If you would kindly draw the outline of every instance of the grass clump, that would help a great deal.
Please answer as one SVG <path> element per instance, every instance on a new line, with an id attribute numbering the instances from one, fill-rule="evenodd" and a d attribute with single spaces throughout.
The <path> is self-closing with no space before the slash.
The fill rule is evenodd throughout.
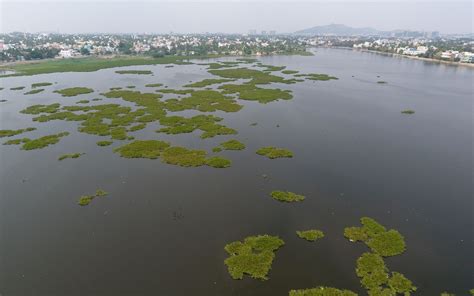
<path id="1" fill-rule="evenodd" d="M 200 166 L 205 165 L 207 161 L 206 158 L 206 152 L 203 150 L 193 150 L 182 147 L 177 146 L 175 147 L 170 147 L 164 150 L 161 156 L 161 160 L 166 163 L 180 166 L 185 167 L 196 167 Z"/>
<path id="2" fill-rule="evenodd" d="M 29 141 L 31 140 L 28 138 L 22 138 L 20 139 L 15 139 L 9 140 L 3 143 L 3 145 L 17 145 L 28 142 Z"/>
<path id="3" fill-rule="evenodd" d="M 22 90 L 26 87 L 22 86 L 18 86 L 20 87 L 13 87 L 9 89 L 11 90 Z"/>
<path id="4" fill-rule="evenodd" d="M 33 88 L 39 87 L 43 87 L 52 85 L 52 83 L 48 82 L 42 82 L 40 83 L 34 83 L 30 86 Z"/>
<path id="5" fill-rule="evenodd" d="M 89 100 L 80 100 L 75 103 L 77 104 L 86 104 L 90 102 Z"/>
<path id="6" fill-rule="evenodd" d="M 344 236 L 351 241 L 362 241 L 374 252 L 384 257 L 399 255 L 404 252 L 406 248 L 404 238 L 398 231 L 392 229 L 387 232 L 386 228 L 373 219 L 368 217 L 363 217 L 361 220 L 362 227 L 348 227 L 344 229 Z"/>
<path id="7" fill-rule="evenodd" d="M 114 152 L 119 153 L 121 157 L 130 158 L 142 158 L 157 159 L 164 150 L 170 146 L 170 144 L 166 142 L 155 140 L 137 140 L 135 141 L 120 147 L 114 149 Z"/>
<path id="8" fill-rule="evenodd" d="M 5 137 L 9 137 L 13 136 L 27 132 L 36 130 L 36 128 L 32 127 L 27 127 L 29 128 L 14 130 L 0 130 L 0 138 Z"/>
<path id="9" fill-rule="evenodd" d="M 410 109 L 405 110 L 401 111 L 402 114 L 406 114 L 410 115 L 415 113 L 415 111 Z"/>
<path id="10" fill-rule="evenodd" d="M 265 147 L 262 147 L 255 152 L 260 155 L 265 156 L 271 159 L 280 158 L 291 158 L 293 157 L 293 153 L 291 151 L 286 149 L 269 146 Z"/>
<path id="11" fill-rule="evenodd" d="M 96 144 L 99 146 L 108 146 L 112 144 L 114 142 L 110 141 L 98 141 Z"/>
<path id="12" fill-rule="evenodd" d="M 170 111 L 174 112 L 178 111 L 191 110 L 197 110 L 203 112 L 214 112 L 218 110 L 226 112 L 236 112 L 241 110 L 242 106 L 236 103 L 236 101 L 230 97 L 225 96 L 219 92 L 212 90 L 200 90 L 198 91 L 193 91 L 190 96 L 180 99 L 169 99 L 165 101 L 165 108 Z"/>
<path id="13" fill-rule="evenodd" d="M 292 290 L 289 291 L 289 296 L 357 296 L 357 294 L 351 291 L 347 290 L 342 290 L 330 287 L 325 287 L 321 286 L 321 287 L 312 288 L 308 289 Z"/>
<path id="14" fill-rule="evenodd" d="M 219 87 L 219 89 L 222 89 L 224 94 L 231 94 L 238 93 L 239 99 L 246 100 L 257 101 L 261 103 L 267 103 L 272 101 L 281 100 L 288 100 L 293 97 L 291 91 L 287 90 L 275 89 L 270 89 L 262 88 L 258 87 L 253 84 L 243 84 L 239 85 L 235 84 L 226 84 Z"/>
<path id="15" fill-rule="evenodd" d="M 216 168 L 226 168 L 231 166 L 231 161 L 225 158 L 219 156 L 215 156 L 215 157 L 208 158 L 206 161 L 206 165 Z"/>
<path id="16" fill-rule="evenodd" d="M 231 140 L 223 142 L 219 145 L 222 149 L 227 150 L 242 150 L 246 148 L 245 144 L 242 143 L 237 140 L 233 139 L 234 140 Z"/>
<path id="17" fill-rule="evenodd" d="M 237 241 L 227 244 L 224 249 L 230 255 L 224 262 L 227 266 L 230 274 L 233 279 L 243 279 L 244 273 L 255 279 L 266 280 L 275 256 L 275 251 L 284 245 L 283 240 L 276 236 L 262 235 L 258 236 L 252 236 L 245 238 L 243 242 Z"/>
<path id="18" fill-rule="evenodd" d="M 64 97 L 70 97 L 79 95 L 84 94 L 92 93 L 94 90 L 90 88 L 84 87 L 74 87 L 70 88 L 66 88 L 61 90 L 57 90 L 53 92 L 61 94 Z"/>
<path id="19" fill-rule="evenodd" d="M 39 93 L 44 91 L 44 89 L 34 89 L 29 91 L 25 93 L 23 94 L 25 95 L 30 95 Z"/>
<path id="20" fill-rule="evenodd" d="M 84 154 L 85 153 L 73 153 L 69 154 L 66 154 L 62 155 L 57 159 L 60 161 L 61 161 L 68 158 L 74 158 L 72 159 L 78 158 Z"/>
<path id="21" fill-rule="evenodd" d="M 233 79 L 204 79 L 204 80 L 197 82 L 185 85 L 183 86 L 186 87 L 191 87 L 200 88 L 215 84 L 219 84 L 221 83 L 233 81 Z"/>
<path id="22" fill-rule="evenodd" d="M 313 229 L 312 230 L 298 231 L 296 231 L 297 235 L 301 238 L 312 242 L 324 237 L 324 233 L 322 231 Z"/>
<path id="23" fill-rule="evenodd" d="M 332 76 L 330 76 L 326 74 L 323 74 L 311 73 L 309 74 L 297 74 L 293 76 L 298 77 L 304 77 L 308 80 L 321 81 L 336 80 L 339 78 Z"/>
<path id="24" fill-rule="evenodd" d="M 148 75 L 153 74 L 153 72 L 149 70 L 117 70 L 119 71 L 115 71 L 115 73 L 120 74 L 129 74 L 144 75 Z"/>
<path id="25" fill-rule="evenodd" d="M 300 71 L 292 70 L 285 70 L 281 71 L 283 74 L 296 74 Z"/>
<path id="26" fill-rule="evenodd" d="M 63 132 L 61 133 L 45 136 L 25 142 L 22 146 L 21 150 L 30 150 L 41 149 L 54 144 L 58 143 L 62 137 L 69 135 L 69 133 L 67 132 Z"/>
<path id="27" fill-rule="evenodd" d="M 81 206 L 85 206 L 91 203 L 93 199 L 94 199 L 97 197 L 103 197 L 109 194 L 109 193 L 101 189 L 97 189 L 94 195 L 85 195 L 81 196 L 78 202 L 79 205 Z"/>
<path id="28" fill-rule="evenodd" d="M 145 87 L 160 87 L 164 85 L 161 83 L 154 83 L 152 84 L 146 84 Z"/>
<path id="29" fill-rule="evenodd" d="M 305 198 L 305 196 L 296 194 L 296 193 L 291 192 L 287 191 L 272 191 L 271 194 L 270 194 L 273 199 L 283 202 L 299 202 L 304 200 Z"/>

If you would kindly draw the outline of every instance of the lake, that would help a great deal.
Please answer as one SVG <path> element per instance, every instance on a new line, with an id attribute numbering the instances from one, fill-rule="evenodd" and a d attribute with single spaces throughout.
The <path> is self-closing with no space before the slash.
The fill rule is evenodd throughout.
<path id="1" fill-rule="evenodd" d="M 220 154 L 232 160 L 232 167 L 224 169 L 206 167 L 184 168 L 163 163 L 159 160 L 122 158 L 111 150 L 128 141 L 116 141 L 109 147 L 98 147 L 96 142 L 107 138 L 77 132 L 78 122 L 52 121 L 41 123 L 31 121 L 32 116 L 18 112 L 29 105 L 59 103 L 70 106 L 80 99 L 104 98 L 89 104 L 120 103 L 128 107 L 134 104 L 99 96 L 111 87 L 136 86 L 135 91 L 152 92 L 145 84 L 158 82 L 174 88 L 207 78 L 219 78 L 208 73 L 204 65 L 158 65 L 124 67 L 120 69 L 152 70 L 154 75 L 119 75 L 114 68 L 85 73 L 58 73 L 0 79 L 0 98 L 8 101 L 0 103 L 0 129 L 15 129 L 33 126 L 39 129 L 23 135 L 32 138 L 65 131 L 72 133 L 57 144 L 39 150 L 25 151 L 14 145 L 0 145 L 0 295 L 43 295 L 98 295 L 102 296 L 135 295 L 288 295 L 288 290 L 325 286 L 348 289 L 365 295 L 354 270 L 357 258 L 369 249 L 363 244 L 349 242 L 343 235 L 344 227 L 359 225 L 360 217 L 369 216 L 404 235 L 408 250 L 401 255 L 384 259 L 390 270 L 400 272 L 412 280 L 420 295 L 439 295 L 443 290 L 465 296 L 472 287 L 472 255 L 473 69 L 339 49 L 316 49 L 314 56 L 272 56 L 259 58 L 260 62 L 306 73 L 325 73 L 340 78 L 332 81 L 307 81 L 296 84 L 274 84 L 278 88 L 291 90 L 295 98 L 262 104 L 255 101 L 238 101 L 244 108 L 236 113 L 210 112 L 223 118 L 223 124 L 239 131 L 238 135 L 199 139 L 199 133 L 171 135 L 154 132 L 160 125 L 155 122 L 132 134 L 138 139 L 159 139 L 190 148 L 210 151 L 222 141 L 236 138 L 248 147 L 242 151 L 224 151 Z M 237 281 L 231 278 L 224 263 L 228 255 L 223 248 L 227 243 L 258 234 L 278 235 L 286 244 L 277 251 L 267 282 L 248 278 Z M 259 147 L 271 145 L 291 149 L 294 158 L 270 160 L 254 153 Z M 306 195 L 306 201 L 292 204 L 277 202 L 268 195 L 273 190 L 287 190 Z M 95 93 L 65 98 L 52 91 L 73 86 L 93 87 Z M 54 82 L 42 92 L 31 96 L 9 89 L 38 82 Z M 297 238 L 295 231 L 311 228 L 323 230 L 326 237 L 313 243 Z M 98 187 L 108 191 L 109 196 L 95 200 L 85 208 L 77 205 L 80 195 L 93 193 Z M 60 155 L 75 152 L 86 153 L 78 159 L 56 160 Z M 176 114 L 189 116 L 200 113 L 188 110 Z M 416 110 L 414 115 L 400 114 L 405 109 Z"/>

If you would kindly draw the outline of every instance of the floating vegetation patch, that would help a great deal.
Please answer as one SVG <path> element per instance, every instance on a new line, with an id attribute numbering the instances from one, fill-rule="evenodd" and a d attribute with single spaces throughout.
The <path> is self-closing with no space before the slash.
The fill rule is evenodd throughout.
<path id="1" fill-rule="evenodd" d="M 234 140 L 231 140 L 223 142 L 219 145 L 222 149 L 227 150 L 242 150 L 246 148 L 245 144 L 242 143 L 237 140 L 233 139 Z"/>
<path id="2" fill-rule="evenodd" d="M 330 76 L 326 74 L 323 74 L 312 73 L 308 74 L 297 74 L 293 76 L 298 77 L 304 77 L 308 80 L 323 81 L 333 80 L 337 80 L 339 78 L 332 76 Z"/>
<path id="3" fill-rule="evenodd" d="M 257 101 L 261 103 L 266 103 L 277 100 L 288 100 L 292 98 L 291 91 L 287 90 L 275 89 L 269 89 L 257 87 L 253 84 L 243 84 L 239 85 L 235 84 L 226 84 L 219 87 L 219 89 L 222 89 L 224 94 L 229 94 L 238 93 L 239 99 L 246 100 L 250 100 Z"/>
<path id="4" fill-rule="evenodd" d="M 267 68 L 263 71 L 269 71 L 271 72 L 284 70 L 287 67 L 285 66 L 280 66 L 266 65 L 262 65 L 264 64 L 260 65 L 260 67 L 262 67 Z"/>
<path id="5" fill-rule="evenodd" d="M 279 148 L 271 146 L 266 146 L 268 147 L 263 147 L 257 150 L 256 153 L 260 155 L 265 156 L 271 159 L 280 158 L 291 158 L 293 157 L 293 153 L 289 150 L 281 148 Z"/>
<path id="6" fill-rule="evenodd" d="M 214 156 L 216 157 L 211 157 L 206 160 L 206 165 L 216 168 L 226 168 L 231 166 L 231 161 L 225 158 L 218 156 Z"/>
<path id="7" fill-rule="evenodd" d="M 408 109 L 406 110 L 401 111 L 402 114 L 406 114 L 410 115 L 415 113 L 415 111 L 413 110 Z"/>
<path id="8" fill-rule="evenodd" d="M 163 127 L 156 132 L 163 132 L 169 134 L 173 134 L 190 133 L 196 130 L 202 130 L 201 139 L 209 138 L 213 137 L 217 135 L 226 135 L 235 134 L 238 132 L 235 130 L 227 127 L 216 123 L 222 120 L 222 118 L 209 115 L 198 115 L 193 117 L 189 118 L 178 116 L 171 116 L 160 119 L 160 124 L 166 127 Z"/>
<path id="9" fill-rule="evenodd" d="M 108 146 L 112 144 L 114 142 L 110 141 L 99 141 L 95 143 L 99 146 Z"/>
<path id="10" fill-rule="evenodd" d="M 92 101 L 100 101 L 103 99 L 99 98 L 96 98 L 92 99 Z"/>
<path id="11" fill-rule="evenodd" d="M 362 227 L 348 227 L 344 229 L 344 236 L 353 242 L 360 241 L 364 242 L 374 252 L 385 257 L 398 255 L 404 252 L 406 248 L 404 238 L 398 231 L 392 229 L 387 232 L 386 228 L 373 219 L 368 217 L 362 217 L 361 220 Z"/>
<path id="12" fill-rule="evenodd" d="M 60 94 L 64 97 L 70 97 L 79 95 L 84 94 L 86 94 L 94 92 L 94 90 L 90 88 L 84 87 L 74 87 L 70 88 L 67 88 L 59 90 L 54 91 L 55 93 L 59 93 Z"/>
<path id="13" fill-rule="evenodd" d="M 44 89 L 34 89 L 29 91 L 25 93 L 23 94 L 26 95 L 36 94 L 44 91 Z"/>
<path id="14" fill-rule="evenodd" d="M 260 84 L 279 83 L 284 83 L 289 84 L 297 82 L 293 79 L 286 79 L 282 77 L 273 75 L 262 71 L 252 69 L 244 68 L 237 68 L 235 69 L 209 70 L 208 72 L 214 75 L 219 76 L 224 78 L 235 79 L 250 79 L 249 84 Z"/>
<path id="15" fill-rule="evenodd" d="M 48 82 L 42 82 L 38 83 L 33 83 L 31 86 L 32 88 L 43 87 L 52 85 L 52 83 Z"/>
<path id="16" fill-rule="evenodd" d="M 27 114 L 35 115 L 43 113 L 55 113 L 59 110 L 60 106 L 60 104 L 58 103 L 52 103 L 54 104 L 46 105 L 33 105 L 26 108 L 20 111 L 20 113 Z"/>
<path id="17" fill-rule="evenodd" d="M 296 234 L 301 238 L 312 242 L 324 237 L 324 233 L 322 231 L 313 229 L 312 230 L 298 231 L 296 231 Z"/>
<path id="18" fill-rule="evenodd" d="M 387 84 L 387 82 L 385 81 L 377 81 L 378 84 Z"/>
<path id="19" fill-rule="evenodd" d="M 212 90 L 200 90 L 191 92 L 191 96 L 180 99 L 169 99 L 165 101 L 165 108 L 168 110 L 173 112 L 187 110 L 197 110 L 203 112 L 213 112 L 218 110 L 226 112 L 235 112 L 239 111 L 242 107 L 242 105 L 237 104 L 233 98 L 225 96 L 219 92 Z"/>
<path id="20" fill-rule="evenodd" d="M 152 84 L 146 84 L 145 87 L 160 87 L 164 85 L 161 83 L 154 83 Z"/>
<path id="21" fill-rule="evenodd" d="M 321 286 L 321 287 L 312 288 L 308 289 L 292 290 L 289 291 L 289 296 L 356 296 L 359 295 L 349 290 L 342 290 L 330 287 L 325 287 Z"/>
<path id="22" fill-rule="evenodd" d="M 54 144 L 58 143 L 62 137 L 68 136 L 70 134 L 67 132 L 64 132 L 56 134 L 41 137 L 36 139 L 33 139 L 24 143 L 21 148 L 23 150 L 28 150 L 41 149 Z"/>
<path id="23" fill-rule="evenodd" d="M 236 60 L 240 62 L 251 64 L 252 63 L 258 62 L 258 59 L 252 58 L 237 58 Z"/>
<path id="24" fill-rule="evenodd" d="M 180 166 L 185 167 L 197 167 L 206 164 L 206 152 L 203 150 L 193 150 L 182 147 L 177 146 L 175 147 L 170 147 L 164 150 L 161 156 L 162 161 L 166 163 Z"/>
<path id="25" fill-rule="evenodd" d="M 296 74 L 300 71 L 292 70 L 285 70 L 281 71 L 283 74 Z"/>
<path id="26" fill-rule="evenodd" d="M 28 142 L 29 141 L 31 140 L 28 138 L 22 138 L 20 139 L 15 139 L 9 140 L 3 143 L 3 145 L 17 145 Z"/>
<path id="27" fill-rule="evenodd" d="M 233 279 L 243 279 L 244 273 L 255 279 L 268 280 L 267 276 L 271 268 L 272 263 L 275 257 L 275 252 L 285 244 L 278 236 L 260 235 L 258 236 L 252 236 L 245 238 L 243 242 L 237 241 L 227 244 L 224 249 L 230 256 L 223 262 L 227 265 L 229 273 Z"/>
<path id="28" fill-rule="evenodd" d="M 9 89 L 11 90 L 22 90 L 26 87 L 22 86 L 18 86 L 20 87 L 13 87 Z"/>
<path id="29" fill-rule="evenodd" d="M 113 151 L 119 153 L 121 157 L 130 158 L 143 158 L 156 159 L 160 156 L 161 152 L 170 146 L 170 144 L 166 142 L 155 140 L 138 140 L 133 142 L 117 148 Z"/>
<path id="30" fill-rule="evenodd" d="M 183 86 L 185 87 L 189 87 L 200 88 L 215 84 L 218 84 L 227 82 L 234 81 L 234 79 L 204 79 L 204 80 L 197 82 L 185 85 Z"/>
<path id="31" fill-rule="evenodd" d="M 125 87 L 131 89 L 136 88 L 136 86 L 130 85 Z"/>
<path id="32" fill-rule="evenodd" d="M 399 295 L 397 294 L 410 295 L 418 289 L 413 284 L 413 283 L 402 274 L 397 272 L 393 272 L 389 274 L 388 269 L 385 264 L 382 257 L 380 255 L 373 253 L 364 253 L 357 261 L 356 275 L 361 279 L 361 285 L 368 290 L 369 295 Z"/>
<path id="33" fill-rule="evenodd" d="M 148 70 L 117 70 L 119 71 L 115 71 L 115 73 L 120 74 L 129 74 L 144 75 L 148 75 L 153 74 L 153 72 Z"/>
<path id="34" fill-rule="evenodd" d="M 283 202 L 299 202 L 304 200 L 305 198 L 305 196 L 296 194 L 296 193 L 291 192 L 287 191 L 272 191 L 271 194 L 270 194 L 273 199 Z"/>
<path id="35" fill-rule="evenodd" d="M 57 159 L 60 161 L 65 160 L 63 159 L 71 158 L 73 159 L 78 158 L 86 153 L 72 153 L 70 154 L 66 154 L 62 155 Z"/>
<path id="36" fill-rule="evenodd" d="M 86 104 L 90 102 L 89 100 L 80 100 L 75 103 L 77 104 Z"/>
<path id="37" fill-rule="evenodd" d="M 236 65 L 234 64 L 218 63 L 210 63 L 209 62 L 207 70 L 208 69 L 215 69 L 228 68 L 233 67 Z"/>
<path id="38" fill-rule="evenodd" d="M 179 90 L 175 89 L 159 89 L 155 91 L 157 92 L 164 93 L 168 93 L 182 95 L 190 94 L 190 93 L 194 92 L 194 90 L 188 89 Z"/>
<path id="39" fill-rule="evenodd" d="M 121 87 L 114 87 L 110 88 L 110 90 L 120 90 L 123 88 Z"/>
<path id="40" fill-rule="evenodd" d="M 109 193 L 101 189 L 98 189 L 94 195 L 85 195 L 81 196 L 78 202 L 79 205 L 81 206 L 85 206 L 89 204 L 90 204 L 90 202 L 97 197 L 103 197 L 108 195 Z"/>
<path id="41" fill-rule="evenodd" d="M 146 123 L 140 123 L 142 124 L 138 124 L 130 127 L 129 130 L 129 131 L 133 132 L 134 131 L 142 130 L 142 129 L 146 128 Z"/>
<path id="42" fill-rule="evenodd" d="M 27 132 L 36 130 L 37 129 L 33 127 L 29 127 L 27 128 L 15 130 L 0 130 L 0 138 L 5 137 L 9 137 L 13 136 Z"/>

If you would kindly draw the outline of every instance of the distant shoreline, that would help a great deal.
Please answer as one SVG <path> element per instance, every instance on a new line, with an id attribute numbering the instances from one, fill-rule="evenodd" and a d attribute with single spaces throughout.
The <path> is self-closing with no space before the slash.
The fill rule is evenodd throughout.
<path id="1" fill-rule="evenodd" d="M 350 47 L 330 47 L 328 48 L 333 48 L 349 50 L 361 52 L 366 52 L 378 54 L 395 57 L 400 57 L 417 60 L 435 63 L 448 65 L 457 66 L 462 66 L 472 68 L 474 68 L 474 64 L 472 63 L 464 63 L 448 61 L 441 60 L 435 59 L 412 56 L 394 53 L 382 52 L 373 50 L 363 49 L 354 49 Z"/>

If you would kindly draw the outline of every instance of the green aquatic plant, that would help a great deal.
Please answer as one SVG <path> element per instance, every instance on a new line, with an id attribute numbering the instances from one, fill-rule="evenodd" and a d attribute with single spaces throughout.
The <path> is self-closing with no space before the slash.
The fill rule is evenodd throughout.
<path id="1" fill-rule="evenodd" d="M 9 137 L 13 136 L 27 132 L 36 130 L 37 129 L 33 127 L 29 127 L 27 128 L 15 130 L 0 130 L 0 138 L 5 137 Z"/>
<path id="2" fill-rule="evenodd" d="M 348 227 L 344 229 L 344 236 L 353 242 L 360 241 L 364 242 L 373 252 L 385 257 L 398 255 L 404 252 L 406 248 L 404 237 L 397 231 L 392 229 L 392 230 L 387 231 L 385 227 L 373 219 L 368 217 L 362 217 L 361 220 L 362 227 Z"/>
<path id="3" fill-rule="evenodd" d="M 172 94 L 184 95 L 193 93 L 194 91 L 195 90 L 187 89 L 180 90 L 174 89 L 157 89 L 156 92 Z"/>
<path id="4" fill-rule="evenodd" d="M 108 146 L 112 144 L 114 142 L 110 141 L 98 141 L 96 144 L 99 146 Z"/>
<path id="5" fill-rule="evenodd" d="M 70 97 L 79 95 L 84 94 L 86 94 L 94 92 L 94 90 L 90 88 L 84 87 L 74 87 L 70 88 L 67 88 L 59 90 L 54 91 L 55 93 L 59 93 L 60 94 L 64 97 Z"/>
<path id="6" fill-rule="evenodd" d="M 95 195 L 97 197 L 102 197 L 108 195 L 109 193 L 101 189 L 97 189 Z"/>
<path id="7" fill-rule="evenodd" d="M 286 79 L 282 77 L 273 75 L 265 72 L 253 69 L 243 68 L 237 68 L 235 69 L 208 70 L 208 72 L 214 75 L 219 76 L 224 78 L 235 79 L 250 79 L 249 84 L 262 84 L 279 83 L 283 83 L 290 84 L 296 82 L 292 79 Z"/>
<path id="8" fill-rule="evenodd" d="M 326 74 L 323 74 L 312 73 L 308 74 L 296 74 L 293 76 L 298 77 L 304 77 L 308 80 L 323 81 L 333 80 L 337 80 L 339 78 L 332 76 L 330 76 Z"/>
<path id="9" fill-rule="evenodd" d="M 81 206 L 85 206 L 90 204 L 94 198 L 94 196 L 88 195 L 84 195 L 80 197 L 78 203 Z"/>
<path id="10" fill-rule="evenodd" d="M 31 86 L 32 88 L 41 87 L 49 86 L 53 84 L 54 83 L 46 82 L 42 82 L 40 83 L 33 83 Z"/>
<path id="11" fill-rule="evenodd" d="M 85 153 L 70 153 L 72 154 L 67 154 L 61 155 L 58 159 L 59 161 L 69 158 L 74 158 L 72 159 L 78 158 L 84 154 Z"/>
<path id="12" fill-rule="evenodd" d="M 253 236 L 245 238 L 243 242 L 237 241 L 227 244 L 224 249 L 230 256 L 223 262 L 227 265 L 229 273 L 233 279 L 243 279 L 244 273 L 255 279 L 268 280 L 267 276 L 271 268 L 272 263 L 275 257 L 275 252 L 284 245 L 284 241 L 277 236 L 263 235 Z"/>
<path id="13" fill-rule="evenodd" d="M 36 139 L 33 139 L 24 143 L 21 148 L 23 150 L 28 150 L 41 149 L 54 144 L 58 143 L 62 137 L 68 136 L 70 134 L 67 132 L 64 132 L 56 134 L 41 137 Z"/>
<path id="14" fill-rule="evenodd" d="M 161 160 L 166 163 L 180 166 L 185 167 L 195 167 L 205 165 L 207 161 L 206 158 L 206 152 L 203 150 L 193 150 L 182 147 L 176 146 L 174 147 L 170 147 L 165 149 L 161 154 Z"/>
<path id="15" fill-rule="evenodd" d="M 116 90 L 120 90 L 123 88 L 121 87 L 111 87 L 110 89 L 111 91 Z"/>
<path id="16" fill-rule="evenodd" d="M 22 90 L 26 87 L 22 86 L 18 86 L 20 87 L 13 87 L 9 89 L 11 90 Z"/>
<path id="17" fill-rule="evenodd" d="M 24 95 L 30 95 L 39 93 L 44 91 L 44 89 L 34 89 L 32 90 L 31 90 L 27 92 L 24 93 Z"/>
<path id="18" fill-rule="evenodd" d="M 256 153 L 260 155 L 265 156 L 271 159 L 280 158 L 291 158 L 293 157 L 293 153 L 289 150 L 281 148 L 279 148 L 271 146 L 266 146 L 268 147 L 263 147 L 257 150 Z"/>
<path id="19" fill-rule="evenodd" d="M 390 279 L 388 281 L 388 285 L 390 289 L 396 293 L 402 294 L 405 295 L 410 295 L 411 292 L 415 292 L 417 289 L 410 280 L 406 278 L 403 274 L 396 272 L 392 272 Z"/>
<path id="20" fill-rule="evenodd" d="M 415 113 L 415 111 L 413 110 L 408 109 L 406 110 L 401 111 L 402 114 L 406 114 L 410 115 Z"/>
<path id="21" fill-rule="evenodd" d="M 218 63 L 208 63 L 210 64 L 206 64 L 208 65 L 208 69 L 215 69 L 228 68 L 236 66 L 233 64 Z"/>
<path id="22" fill-rule="evenodd" d="M 133 132 L 134 131 L 142 130 L 142 129 L 146 128 L 146 123 L 140 123 L 142 124 L 138 124 L 130 127 L 129 130 L 129 131 Z"/>
<path id="23" fill-rule="evenodd" d="M 224 94 L 232 94 L 236 93 L 239 95 L 239 99 L 246 100 L 257 101 L 261 103 L 266 103 L 278 100 L 288 100 L 293 97 L 290 90 L 272 89 L 262 88 L 258 87 L 253 84 L 226 84 L 219 87 L 219 89 L 222 89 Z"/>
<path id="24" fill-rule="evenodd" d="M 190 133 L 196 130 L 200 130 L 204 132 L 200 135 L 202 139 L 213 137 L 219 135 L 225 135 L 236 134 L 238 131 L 216 123 L 222 120 L 222 118 L 217 117 L 210 115 L 198 115 L 193 117 L 189 118 L 178 116 L 174 116 L 164 117 L 160 119 L 160 124 L 165 127 L 158 130 L 157 132 L 163 132 L 169 134 L 173 134 Z"/>
<path id="25" fill-rule="evenodd" d="M 218 146 L 219 147 L 216 147 L 212 148 L 212 152 L 216 152 L 214 153 L 221 152 L 223 149 L 222 148 Z"/>
<path id="26" fill-rule="evenodd" d="M 157 159 L 164 150 L 170 146 L 170 144 L 166 142 L 155 140 L 137 140 L 130 143 L 119 147 L 115 149 L 114 148 L 114 152 L 119 153 L 121 157 L 130 158 L 142 158 Z"/>
<path id="27" fill-rule="evenodd" d="M 90 102 L 89 100 L 80 100 L 75 103 L 77 104 L 86 104 Z"/>
<path id="28" fill-rule="evenodd" d="M 160 87 L 164 85 L 161 83 L 154 83 L 152 84 L 146 84 L 145 87 Z"/>
<path id="29" fill-rule="evenodd" d="M 46 105 L 33 105 L 26 108 L 20 111 L 20 113 L 27 114 L 35 115 L 43 113 L 55 113 L 59 110 L 60 106 L 60 104 L 58 103 L 52 103 L 54 104 Z"/>
<path id="30" fill-rule="evenodd" d="M 280 71 L 284 74 L 295 74 L 299 72 L 300 71 L 292 70 L 282 70 L 284 71 Z"/>
<path id="31" fill-rule="evenodd" d="M 451 293 L 444 291 L 446 292 L 443 292 L 439 295 L 442 296 L 457 296 L 453 293 Z"/>
<path id="32" fill-rule="evenodd" d="M 216 157 L 211 157 L 206 160 L 206 165 L 216 168 L 226 168 L 231 166 L 231 161 L 225 158 L 218 156 L 214 156 Z"/>
<path id="33" fill-rule="evenodd" d="M 189 87 L 200 88 L 215 84 L 218 84 L 226 82 L 234 81 L 234 79 L 204 79 L 204 80 L 197 82 L 196 82 L 189 84 L 183 86 L 185 87 Z"/>
<path id="34" fill-rule="evenodd" d="M 233 139 L 233 140 L 226 141 L 221 143 L 220 146 L 222 149 L 227 150 L 242 150 L 246 148 L 245 144 L 242 143 L 237 140 Z"/>
<path id="35" fill-rule="evenodd" d="M 20 139 L 15 139 L 9 140 L 3 143 L 3 145 L 17 145 L 28 142 L 29 141 L 31 140 L 28 138 L 22 138 Z"/>
<path id="36" fill-rule="evenodd" d="M 130 85 L 125 87 L 131 89 L 136 88 L 136 86 Z"/>
<path id="37" fill-rule="evenodd" d="M 387 82 L 385 81 L 377 81 L 378 84 L 387 84 Z"/>
<path id="38" fill-rule="evenodd" d="M 349 290 L 342 290 L 330 287 L 325 287 L 321 286 L 321 287 L 312 288 L 308 289 L 292 290 L 289 291 L 289 296 L 356 296 L 359 295 Z"/>
<path id="39" fill-rule="evenodd" d="M 129 74 L 144 75 L 148 75 L 153 74 L 153 72 L 148 70 L 117 70 L 119 71 L 115 71 L 115 73 L 120 74 Z"/>
<path id="40" fill-rule="evenodd" d="M 304 200 L 305 198 L 305 196 L 296 194 L 296 193 L 291 192 L 287 191 L 272 191 L 271 194 L 270 194 L 273 199 L 284 202 L 299 202 Z"/>
<path id="41" fill-rule="evenodd" d="M 357 276 L 361 278 L 361 283 L 363 287 L 370 291 L 371 290 L 378 288 L 384 285 L 388 282 L 389 278 L 388 270 L 381 256 L 377 254 L 371 253 L 364 253 L 361 257 L 357 259 L 357 265 L 356 272 Z"/>
<path id="42" fill-rule="evenodd" d="M 268 71 L 272 72 L 277 71 L 281 71 L 285 69 L 287 67 L 285 66 L 280 66 L 266 65 L 262 65 L 264 64 L 260 65 L 260 67 L 262 67 L 267 68 L 263 71 Z"/>
<path id="43" fill-rule="evenodd" d="M 233 98 L 225 96 L 219 92 L 212 90 L 200 90 L 198 91 L 193 91 L 190 96 L 180 99 L 169 99 L 165 101 L 165 108 L 170 111 L 174 112 L 178 111 L 191 110 L 197 110 L 203 112 L 213 112 L 218 110 L 228 112 L 237 112 L 243 107 L 235 102 Z"/>
<path id="44" fill-rule="evenodd" d="M 324 237 L 324 233 L 322 231 L 314 229 L 310 230 L 300 231 L 296 231 L 296 234 L 301 238 L 312 242 Z"/>

